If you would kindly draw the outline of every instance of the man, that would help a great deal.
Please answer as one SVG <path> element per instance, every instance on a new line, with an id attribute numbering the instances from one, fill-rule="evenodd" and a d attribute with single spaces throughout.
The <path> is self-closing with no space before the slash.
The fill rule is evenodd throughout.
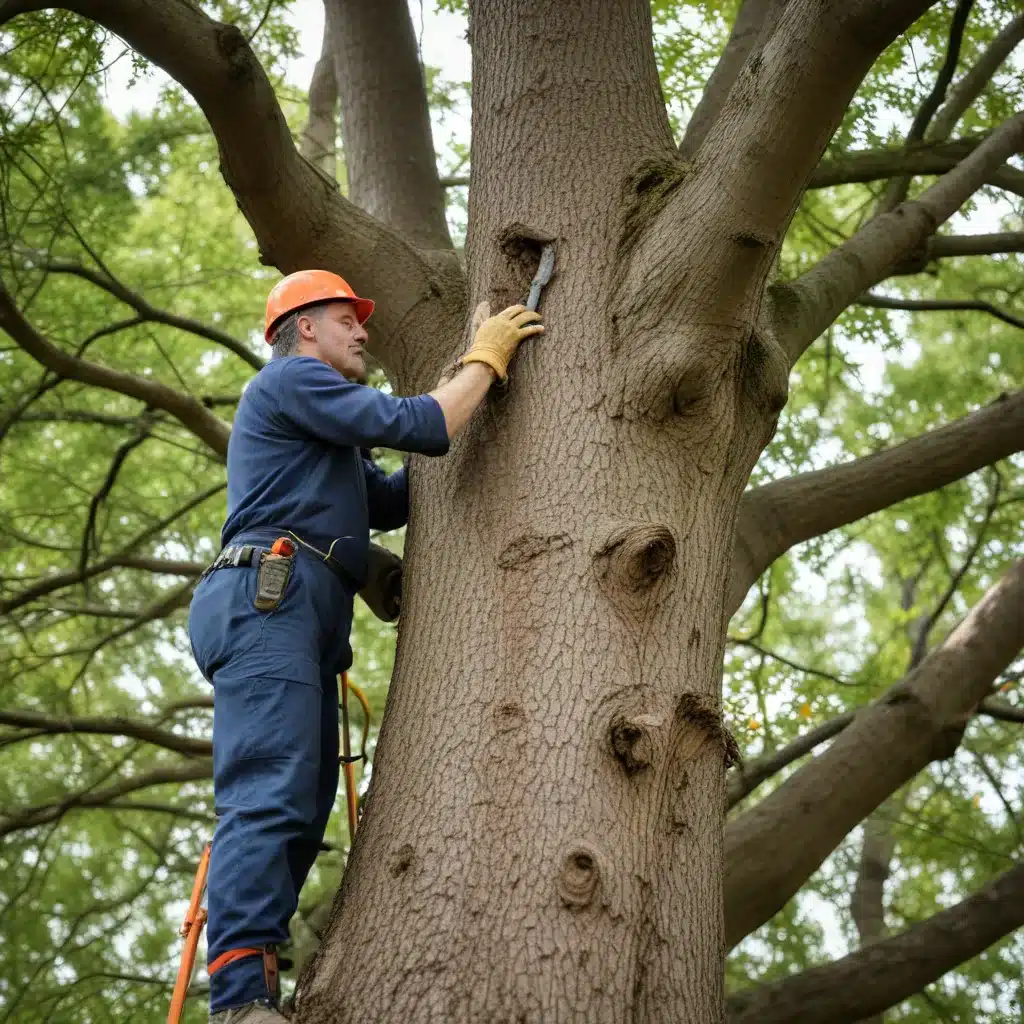
<path id="1" fill-rule="evenodd" d="M 267 300 L 265 338 L 273 347 L 273 358 L 251 381 L 238 407 L 228 448 L 228 498 L 221 553 L 197 586 L 188 625 L 195 659 L 215 693 L 213 736 L 214 785 L 218 822 L 212 846 L 208 885 L 210 1018 L 218 1024 L 265 1024 L 286 1019 L 277 1012 L 277 945 L 286 940 L 300 890 L 315 859 L 336 794 L 338 779 L 338 675 L 352 664 L 349 643 L 353 597 L 365 582 L 370 529 L 392 530 L 407 523 L 408 493 L 405 469 L 387 477 L 363 452 L 377 445 L 436 457 L 443 455 L 496 379 L 505 379 L 508 363 L 522 339 L 542 332 L 539 315 L 518 305 L 482 322 L 455 375 L 428 394 L 400 399 L 354 382 L 366 375 L 362 352 L 373 301 L 357 296 L 341 277 L 319 269 L 289 275 L 275 286 Z"/>

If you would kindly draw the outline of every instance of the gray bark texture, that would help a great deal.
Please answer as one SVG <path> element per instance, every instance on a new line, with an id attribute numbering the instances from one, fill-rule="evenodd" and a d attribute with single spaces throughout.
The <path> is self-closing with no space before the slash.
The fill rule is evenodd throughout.
<path id="1" fill-rule="evenodd" d="M 924 148 L 949 173 L 918 199 L 875 221 L 792 286 L 765 288 L 802 191 L 831 182 L 920 172 L 922 152 L 861 154 L 821 166 L 821 155 L 875 57 L 931 5 L 927 0 L 749 0 L 682 159 L 670 133 L 654 60 L 649 0 L 476 0 L 469 5 L 473 71 L 472 152 L 466 271 L 450 246 L 412 25 L 404 0 L 357 4 L 328 0 L 327 39 L 341 111 L 349 196 L 296 148 L 267 78 L 236 28 L 215 22 L 188 0 L 0 0 L 0 24 L 17 12 L 58 5 L 96 20 L 176 77 L 199 102 L 219 142 L 223 172 L 268 261 L 284 272 L 314 265 L 336 270 L 377 301 L 370 348 L 401 392 L 428 390 L 470 341 L 472 309 L 523 302 L 543 245 L 556 245 L 556 272 L 541 305 L 547 332 L 515 356 L 508 388 L 494 389 L 445 459 L 411 459 L 412 503 L 395 669 L 363 817 L 323 942 L 298 981 L 297 1022 L 629 1021 L 633 1024 L 717 1024 L 724 1020 L 724 950 L 781 907 L 852 828 L 933 758 L 947 755 L 1000 669 L 1019 650 L 1024 570 L 1016 566 L 952 635 L 883 700 L 749 768 L 727 795 L 726 769 L 735 751 L 720 714 L 726 620 L 762 570 L 793 544 L 970 473 L 1020 448 L 1020 395 L 886 453 L 742 494 L 786 400 L 790 366 L 847 305 L 929 244 L 937 226 L 1003 167 L 1024 136 L 1020 117 L 981 141 Z M 201 403 L 162 385 L 68 356 L 40 335 L 0 290 L 0 323 L 26 352 L 58 374 L 140 399 L 223 452 L 229 427 Z M 832 745 L 724 830 L 725 805 L 828 737 Z M 755 996 L 734 1005 L 734 1020 L 754 1020 Z M 158 566 L 128 549 L 110 565 Z M 321 66 L 318 117 L 334 104 Z M 83 719 L 76 726 L 103 733 L 123 723 Z M 901 1000 L 905 980 L 877 990 Z M 938 956 L 921 975 L 958 963 Z"/>

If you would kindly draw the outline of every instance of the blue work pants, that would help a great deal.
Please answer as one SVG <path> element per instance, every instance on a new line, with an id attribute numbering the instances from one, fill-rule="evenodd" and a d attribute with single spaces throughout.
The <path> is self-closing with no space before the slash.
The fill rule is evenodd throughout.
<path id="1" fill-rule="evenodd" d="M 337 792 L 339 743 L 337 675 L 348 668 L 352 657 L 349 646 L 353 593 L 325 566 L 299 552 L 281 604 L 274 611 L 260 612 L 254 606 L 257 567 L 224 567 L 213 572 L 198 585 L 190 608 L 189 631 L 196 663 L 214 688 L 213 760 L 215 805 L 218 820 L 212 845 L 208 887 L 208 964 L 227 950 L 283 944 L 303 884 L 315 860 Z M 270 998 L 261 957 L 250 956 L 227 963 L 210 977 L 210 1013 Z M 273 538 L 245 536 L 231 542 L 271 544 Z"/>

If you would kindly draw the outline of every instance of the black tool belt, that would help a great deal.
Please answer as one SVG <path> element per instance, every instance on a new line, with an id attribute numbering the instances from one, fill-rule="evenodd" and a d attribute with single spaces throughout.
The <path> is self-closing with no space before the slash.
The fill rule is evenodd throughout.
<path id="1" fill-rule="evenodd" d="M 270 553 L 271 548 L 258 545 L 233 545 L 223 548 L 212 564 L 206 568 L 200 578 L 200 581 L 213 572 L 222 568 L 259 566 L 263 555 Z M 332 558 L 314 558 L 307 554 L 302 557 L 310 557 L 313 561 L 324 564 L 348 589 L 354 587 L 354 582 L 352 577 L 339 562 Z M 304 549 L 298 545 L 296 556 L 302 553 Z"/>

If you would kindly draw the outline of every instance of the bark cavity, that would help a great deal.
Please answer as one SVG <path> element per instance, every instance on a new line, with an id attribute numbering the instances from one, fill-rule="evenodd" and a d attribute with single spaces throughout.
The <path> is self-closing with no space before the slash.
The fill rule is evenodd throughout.
<path id="1" fill-rule="evenodd" d="M 398 878 L 405 874 L 414 866 L 416 858 L 414 847 L 410 844 L 405 844 L 397 850 L 393 856 L 390 868 L 391 877 Z"/>
<path id="2" fill-rule="evenodd" d="M 613 531 L 597 554 L 599 575 L 611 586 L 633 596 L 648 591 L 674 572 L 676 556 L 676 543 L 672 533 L 664 524 L 627 524 Z"/>
<path id="3" fill-rule="evenodd" d="M 497 707 L 494 714 L 496 726 L 496 731 L 500 734 L 515 732 L 523 728 L 526 723 L 526 714 L 522 705 L 512 701 L 505 701 Z"/>
<path id="4" fill-rule="evenodd" d="M 497 242 L 504 259 L 498 263 L 490 291 L 493 297 L 500 305 L 491 304 L 493 312 L 512 304 L 524 302 L 539 264 L 543 247 L 557 240 L 554 236 L 538 228 L 521 223 L 512 223 L 499 234 Z"/>
<path id="5" fill-rule="evenodd" d="M 253 78 L 253 71 L 251 63 L 251 54 L 248 44 L 244 35 L 236 24 L 221 24 L 215 29 L 217 48 L 230 65 L 231 77 L 240 80 L 248 80 Z"/>
<path id="6" fill-rule="evenodd" d="M 654 716 L 618 714 L 613 718 L 609 728 L 609 738 L 612 751 L 626 773 L 631 776 L 643 771 L 653 763 L 655 756 L 655 739 L 654 734 L 661 721 Z"/>
<path id="7" fill-rule="evenodd" d="M 600 872 L 597 852 L 587 844 L 576 844 L 563 858 L 556 881 L 556 888 L 560 899 L 565 906 L 574 909 L 583 909 L 592 903 L 600 885 Z"/>
<path id="8" fill-rule="evenodd" d="M 720 706 L 713 698 L 705 695 L 689 692 L 682 695 L 676 704 L 676 715 L 678 730 L 676 749 L 679 762 L 684 763 L 696 757 L 708 742 L 716 743 L 721 749 L 724 763 L 727 767 L 736 761 L 739 753 L 734 739 L 724 725 Z"/>

